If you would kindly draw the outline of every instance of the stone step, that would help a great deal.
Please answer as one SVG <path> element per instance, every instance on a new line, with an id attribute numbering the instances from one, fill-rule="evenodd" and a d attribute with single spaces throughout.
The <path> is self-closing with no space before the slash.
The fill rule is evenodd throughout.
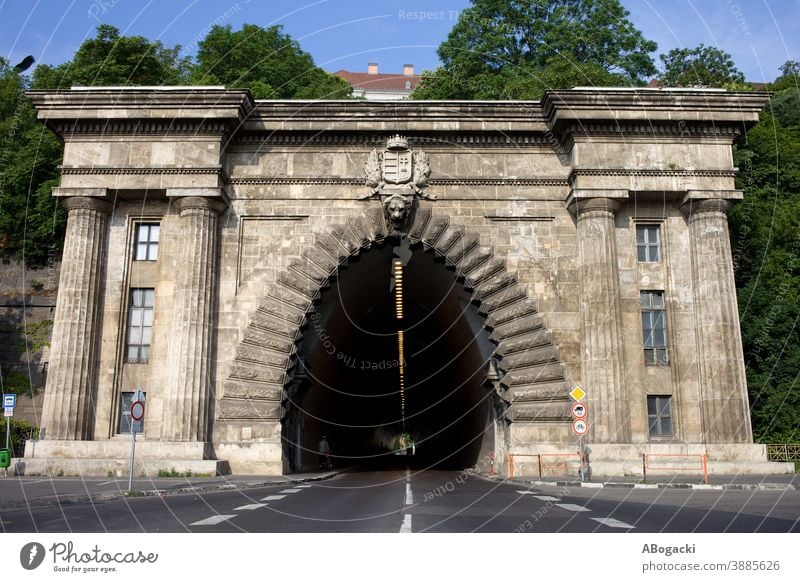
<path id="1" fill-rule="evenodd" d="M 556 381 L 536 384 L 532 384 L 518 385 L 511 388 L 508 392 L 508 399 L 514 402 L 565 400 L 569 401 L 569 387 L 568 383 Z"/>
<path id="2" fill-rule="evenodd" d="M 550 331 L 543 327 L 531 329 L 522 334 L 508 337 L 500 342 L 496 351 L 497 354 L 503 357 L 519 352 L 534 349 L 541 346 L 552 344 L 552 337 Z M 509 323 L 514 322 L 511 319 Z"/>
<path id="3" fill-rule="evenodd" d="M 559 355 L 557 347 L 550 345 L 545 345 L 504 357 L 500 361 L 498 365 L 501 370 L 506 371 L 517 369 L 524 369 L 547 363 L 559 361 Z"/>
<path id="4" fill-rule="evenodd" d="M 486 318 L 486 326 L 492 329 L 498 325 L 529 315 L 537 314 L 537 307 L 535 302 L 526 298 L 524 298 L 513 302 L 497 309 Z"/>
<path id="5" fill-rule="evenodd" d="M 504 340 L 525 334 L 531 331 L 544 328 L 543 318 L 538 314 L 534 314 L 506 322 L 494 328 L 491 334 L 491 339 L 499 343 Z"/>
<path id="6" fill-rule="evenodd" d="M 535 367 L 522 370 L 513 370 L 507 373 L 500 381 L 501 385 L 507 388 L 511 388 L 522 385 L 530 385 L 550 383 L 564 379 L 564 375 L 563 366 L 558 363 L 549 363 Z"/>
<path id="7" fill-rule="evenodd" d="M 244 399 L 254 399 L 280 402 L 283 396 L 283 383 L 268 383 L 245 380 L 228 380 L 223 382 L 223 398 Z"/>

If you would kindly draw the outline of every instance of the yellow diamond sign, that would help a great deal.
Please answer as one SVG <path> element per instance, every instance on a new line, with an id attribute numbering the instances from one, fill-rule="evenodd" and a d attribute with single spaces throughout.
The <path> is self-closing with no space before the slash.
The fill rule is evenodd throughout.
<path id="1" fill-rule="evenodd" d="M 575 386 L 569 393 L 572 398 L 577 402 L 581 401 L 586 395 L 586 392 L 579 386 Z"/>

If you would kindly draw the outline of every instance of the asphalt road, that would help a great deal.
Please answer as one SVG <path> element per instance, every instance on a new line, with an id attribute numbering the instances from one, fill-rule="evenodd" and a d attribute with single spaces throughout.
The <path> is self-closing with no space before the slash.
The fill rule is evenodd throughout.
<path id="1" fill-rule="evenodd" d="M 225 491 L 70 503 L 40 507 L 0 510 L 0 529 L 4 532 L 354 532 L 772 532 L 800 532 L 800 490 L 728 490 L 585 488 L 498 483 L 460 472 L 397 470 L 349 472 L 325 481 Z"/>

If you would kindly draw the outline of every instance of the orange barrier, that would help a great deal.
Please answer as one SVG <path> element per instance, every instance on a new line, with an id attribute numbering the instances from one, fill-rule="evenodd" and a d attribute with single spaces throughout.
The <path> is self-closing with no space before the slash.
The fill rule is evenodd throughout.
<path id="1" fill-rule="evenodd" d="M 701 471 L 703 475 L 703 482 L 708 485 L 708 478 L 707 455 L 703 454 L 690 455 L 672 454 L 650 454 L 642 453 L 643 469 L 643 480 L 646 482 L 648 470 L 653 471 Z M 697 466 L 655 466 L 651 464 L 651 460 L 659 457 L 682 458 L 697 458 L 699 462 Z"/>
<path id="2" fill-rule="evenodd" d="M 514 478 L 515 474 L 515 460 L 514 462 L 515 457 L 537 457 L 540 455 L 534 454 L 519 454 L 509 453 L 508 458 L 508 472 L 509 478 Z"/>
<path id="3" fill-rule="evenodd" d="M 561 475 L 565 476 L 569 476 L 573 474 L 578 475 L 580 468 L 580 457 L 579 453 L 555 453 L 551 454 L 539 454 L 539 478 L 543 477 L 545 471 L 554 470 L 556 471 L 561 470 Z M 557 463 L 546 463 L 548 457 L 574 457 L 574 460 L 567 460 Z"/>

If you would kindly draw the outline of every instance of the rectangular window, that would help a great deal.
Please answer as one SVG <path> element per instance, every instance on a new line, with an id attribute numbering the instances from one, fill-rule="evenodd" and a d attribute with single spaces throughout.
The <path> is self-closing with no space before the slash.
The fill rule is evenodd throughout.
<path id="1" fill-rule="evenodd" d="M 160 225 L 157 223 L 137 223 L 135 230 L 135 253 L 134 260 L 139 261 L 154 261 L 157 259 L 160 231 Z"/>
<path id="2" fill-rule="evenodd" d="M 126 363 L 147 363 L 149 359 L 150 346 L 152 338 L 154 295 L 154 289 L 134 288 L 131 292 L 127 331 Z"/>
<path id="3" fill-rule="evenodd" d="M 669 365 L 666 338 L 665 309 L 663 291 L 641 291 L 641 298 L 643 342 L 646 365 Z"/>
<path id="4" fill-rule="evenodd" d="M 671 409 L 671 396 L 647 396 L 647 404 L 649 428 L 649 434 L 652 437 L 667 436 L 673 436 L 673 427 Z"/>
<path id="5" fill-rule="evenodd" d="M 644 225 L 636 225 L 637 246 L 638 258 L 639 262 L 658 262 L 661 260 L 660 243 L 660 225 Z"/>
<path id="6" fill-rule="evenodd" d="M 119 422 L 118 429 L 118 433 L 131 433 L 131 414 L 130 410 L 133 402 L 133 392 L 122 392 L 120 398 Z M 144 395 L 146 399 L 146 391 Z M 144 419 L 140 422 L 144 423 Z"/>

